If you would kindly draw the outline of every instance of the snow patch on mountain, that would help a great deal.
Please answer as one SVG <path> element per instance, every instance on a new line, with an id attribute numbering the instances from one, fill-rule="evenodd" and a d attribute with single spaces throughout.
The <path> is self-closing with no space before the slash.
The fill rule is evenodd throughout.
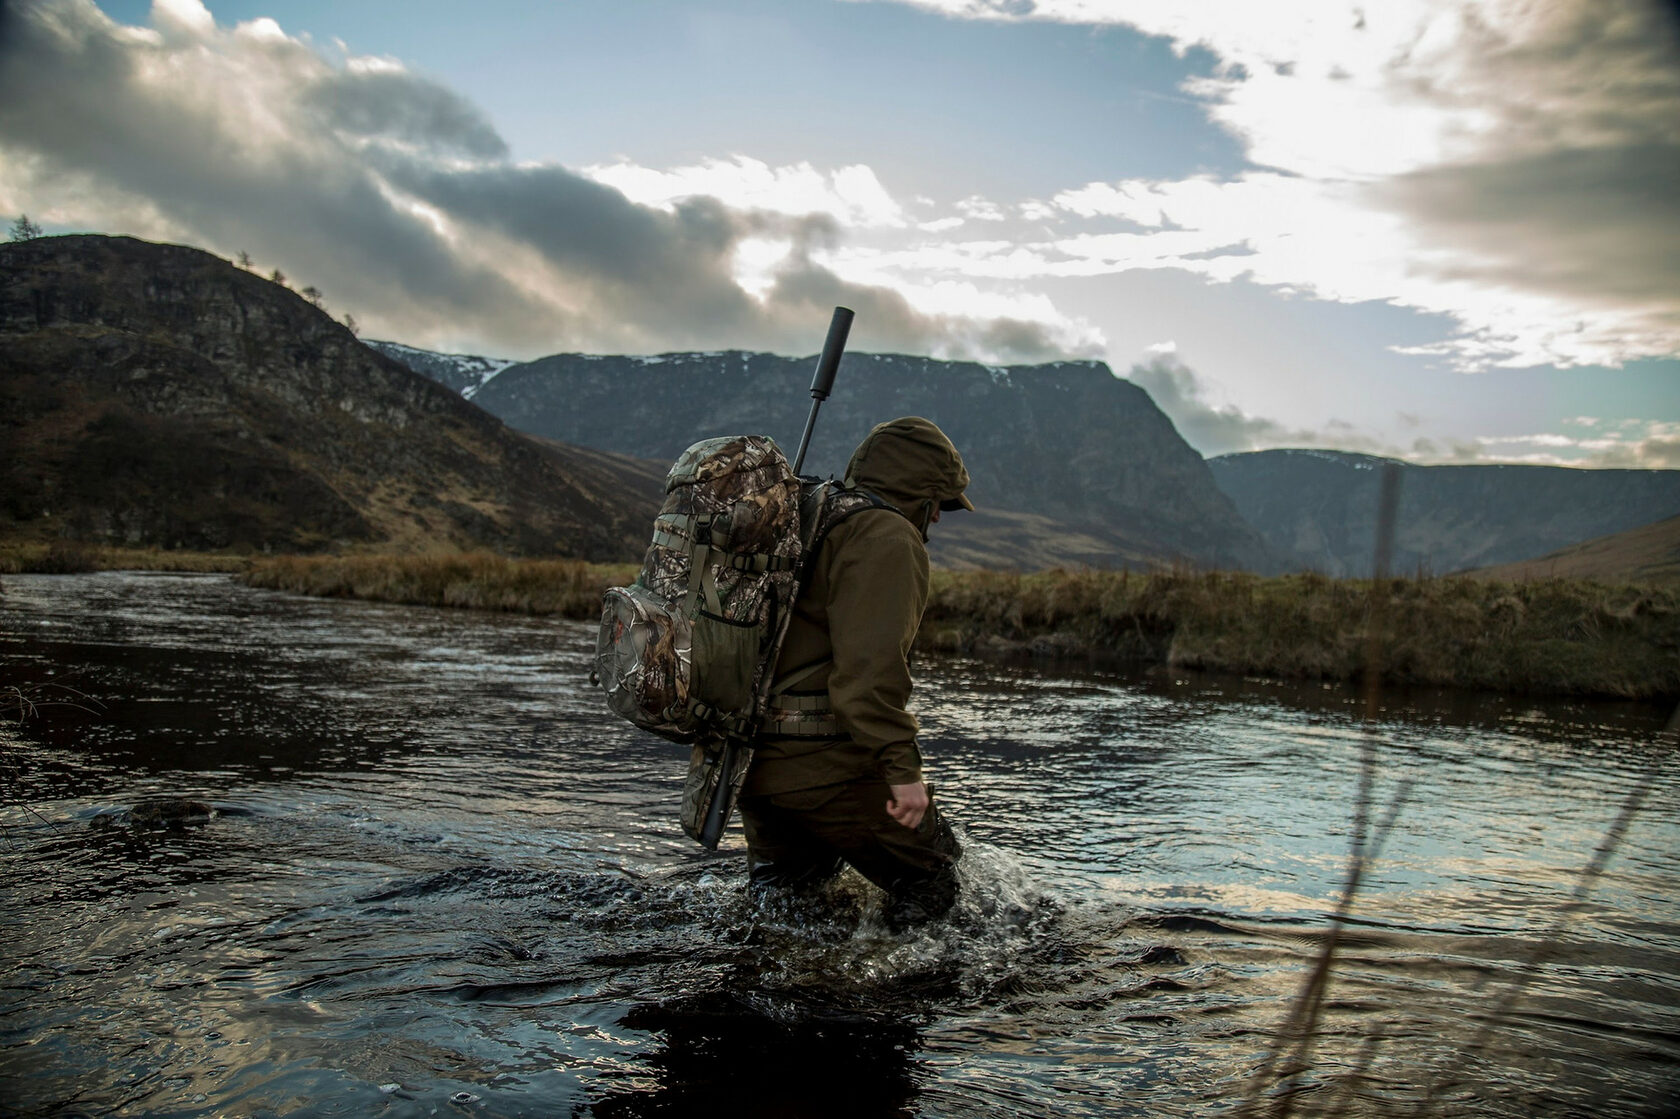
<path id="1" fill-rule="evenodd" d="M 365 345 L 448 387 L 470 400 L 491 380 L 504 370 L 519 363 L 511 359 L 492 358 L 479 355 L 434 352 L 390 341 L 368 340 Z"/>

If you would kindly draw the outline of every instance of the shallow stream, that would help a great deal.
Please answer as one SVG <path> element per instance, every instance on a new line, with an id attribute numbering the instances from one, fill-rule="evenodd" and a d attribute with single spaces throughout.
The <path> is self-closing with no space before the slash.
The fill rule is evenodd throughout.
<path id="1" fill-rule="evenodd" d="M 120 574 L 5 577 L 0 604 L 0 689 L 18 688 L 38 705 L 24 722 L 1 722 L 0 895 L 0 1114 L 102 1114 L 1090 1116 L 1252 1114 L 1658 1116 L 1680 1107 L 1680 773 L 1654 707 L 1434 694 L 1388 695 L 1374 724 L 1350 690 L 1171 673 L 1088 674 L 952 660 L 919 664 L 917 700 L 937 794 L 966 837 L 965 895 L 951 919 L 901 938 L 885 932 L 871 888 L 849 879 L 816 909 L 750 903 L 738 828 L 712 856 L 682 836 L 675 817 L 685 752 L 611 719 L 586 679 L 593 627 L 550 620 L 325 600 L 247 589 L 228 578 Z M 1331 927 L 1361 817 L 1380 835 L 1341 935 L 1322 1012 L 1294 1076 L 1276 1039 Z"/>

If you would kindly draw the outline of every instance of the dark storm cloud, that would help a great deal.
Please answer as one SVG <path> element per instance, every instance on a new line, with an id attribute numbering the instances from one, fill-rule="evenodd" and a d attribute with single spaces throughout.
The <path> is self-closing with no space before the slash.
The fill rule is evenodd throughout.
<path id="1" fill-rule="evenodd" d="M 503 158 L 509 153 L 505 142 L 476 107 L 449 90 L 399 71 L 338 71 L 325 76 L 307 91 L 303 102 L 321 112 L 325 126 L 343 135 L 399 141 L 422 145 L 435 152 L 481 158 Z"/>
<path id="2" fill-rule="evenodd" d="M 0 55 L 0 210 L 65 213 L 58 223 L 192 242 L 228 255 L 249 251 L 262 271 L 278 266 L 299 283 L 321 287 L 334 311 L 351 311 L 370 329 L 422 345 L 472 339 L 502 354 L 528 356 L 565 348 L 648 350 L 728 346 L 809 352 L 818 346 L 833 302 L 848 302 L 861 316 L 855 344 L 922 352 L 1034 359 L 1054 349 L 1041 326 L 920 314 L 891 290 L 845 283 L 810 259 L 811 248 L 838 243 L 841 231 L 829 218 L 733 212 L 714 199 L 692 198 L 668 210 L 638 205 L 617 191 L 559 167 L 511 163 L 506 144 L 477 108 L 448 89 L 383 60 L 356 59 L 338 65 L 266 20 L 226 30 L 187 0 L 155 10 L 156 30 L 119 26 L 88 0 L 32 0 L 9 5 Z M 742 289 L 732 273 L 734 251 L 747 236 L 775 236 L 796 246 L 788 266 L 759 300 Z"/>
<path id="3" fill-rule="evenodd" d="M 262 99 L 240 96 L 221 66 L 161 78 L 159 65 L 189 51 L 115 26 L 86 0 L 50 3 L 14 5 L 8 38 L 0 47 L 0 147 L 9 163 L 23 156 L 34 192 L 50 204 L 60 189 L 90 198 L 88 209 L 148 210 L 158 215 L 153 236 L 174 231 L 228 253 L 249 249 L 263 268 L 278 265 L 300 283 L 317 283 L 338 303 L 401 322 L 454 312 L 516 327 L 539 309 L 529 296 L 489 269 L 462 260 L 424 219 L 394 206 L 344 137 L 322 126 L 311 100 L 318 83 L 335 75 L 319 58 L 294 42 L 258 42 L 244 46 L 240 70 Z M 352 106 L 353 86 L 341 84 L 331 98 L 348 118 L 373 119 L 389 99 L 390 87 L 373 89 L 375 107 L 359 114 Z"/>
<path id="4" fill-rule="evenodd" d="M 1419 266 L 1448 280 L 1465 280 L 1482 287 L 1543 294 L 1588 311 L 1615 307 L 1626 313 L 1627 357 L 1669 351 L 1680 330 L 1680 143 L 1680 35 L 1673 2 L 1571 2 L 1542 6 L 1535 33 L 1521 43 L 1476 20 L 1466 21 L 1463 50 L 1474 62 L 1425 92 L 1444 104 L 1481 106 L 1496 120 L 1471 157 L 1387 180 L 1370 188 L 1374 201 L 1405 216 L 1425 242 L 1455 249 Z"/>
<path id="5" fill-rule="evenodd" d="M 1629 302 L 1672 293 L 1680 282 L 1680 145 L 1643 144 L 1620 148 L 1552 151 L 1499 163 L 1456 167 L 1398 177 L 1383 192 L 1428 231 L 1431 238 L 1471 251 L 1459 254 L 1449 277 L 1510 283 L 1557 293 Z"/>
<path id="6" fill-rule="evenodd" d="M 574 296 L 674 338 L 693 338 L 717 323 L 747 328 L 756 314 L 753 303 L 729 276 L 730 256 L 741 233 L 739 223 L 715 200 L 692 200 L 669 213 L 629 202 L 620 192 L 554 166 L 517 167 L 500 163 L 456 171 L 411 161 L 382 161 L 389 181 L 434 207 L 532 249 L 569 284 Z"/>
<path id="7" fill-rule="evenodd" d="M 865 349 L 958 358 L 989 354 L 1007 355 L 1009 361 L 1036 362 L 1071 356 L 1096 357 L 1096 352 L 1070 353 L 1042 323 L 1004 317 L 982 320 L 927 315 L 912 308 L 902 295 L 889 289 L 850 283 L 795 253 L 795 262 L 782 270 L 766 301 L 782 330 L 806 321 L 838 304 L 855 310 L 861 328 L 853 333 L 854 345 Z"/>

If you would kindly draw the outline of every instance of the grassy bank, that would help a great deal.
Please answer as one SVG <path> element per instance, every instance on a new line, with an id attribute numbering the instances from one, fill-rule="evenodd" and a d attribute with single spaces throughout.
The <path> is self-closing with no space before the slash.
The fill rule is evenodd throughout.
<path id="1" fill-rule="evenodd" d="M 1368 654 L 1375 650 L 1385 682 L 1526 692 L 1643 698 L 1680 697 L 1680 588 L 1621 586 L 1574 580 L 1501 583 L 1462 578 L 1342 580 L 1310 575 L 1267 578 L 1219 573 L 1050 572 L 1033 575 L 937 571 L 919 643 L 932 651 L 1110 661 L 1129 660 L 1247 674 L 1346 681 L 1360 680 Z M 475 553 L 416 557 L 292 557 L 254 560 L 244 579 L 253 585 L 312 594 L 596 618 L 602 589 L 634 578 L 633 566 L 511 559 Z"/>
<path id="2" fill-rule="evenodd" d="M 1614 585 L 1572 579 L 1505 583 L 1459 578 L 1336 580 L 1314 575 L 1271 577 L 1217 573 L 1133 575 L 1111 572 L 1049 572 L 1031 575 L 936 573 L 933 596 L 923 625 L 922 642 L 938 649 L 1145 659 L 1177 666 L 1250 674 L 1349 681 L 1360 679 L 1368 656 L 1374 653 L 1384 682 L 1529 692 L 1647 698 L 1680 698 L 1680 590 L 1670 587 Z"/>
<path id="3" fill-rule="evenodd" d="M 171 572 L 236 572 L 244 570 L 250 561 L 246 555 L 134 549 L 99 546 L 63 541 L 47 542 L 0 542 L 0 574 L 75 574 L 106 570 L 137 570 Z"/>
<path id="4" fill-rule="evenodd" d="M 599 618 L 602 592 L 609 585 L 628 583 L 637 574 L 633 565 L 600 565 L 571 560 L 514 560 L 484 552 L 408 556 L 277 557 L 254 560 L 242 579 L 249 585 L 328 597 L 350 597 L 408 604 L 472 608 L 547 615 L 555 614 L 574 619 Z"/>

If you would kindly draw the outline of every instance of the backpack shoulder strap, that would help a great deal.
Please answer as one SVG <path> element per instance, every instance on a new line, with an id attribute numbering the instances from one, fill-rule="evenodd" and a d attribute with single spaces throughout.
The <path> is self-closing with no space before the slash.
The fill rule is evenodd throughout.
<path id="1" fill-rule="evenodd" d="M 801 500 L 802 547 L 799 584 L 804 585 L 810 568 L 832 528 L 856 515 L 876 509 L 887 510 L 902 516 L 902 511 L 876 493 L 844 482 L 832 479 L 804 487 Z M 792 736 L 833 736 L 839 728 L 828 709 L 827 695 L 789 695 L 796 687 L 833 662 L 828 657 L 796 668 L 774 681 L 769 693 L 770 707 L 786 713 L 804 712 L 804 719 L 770 716 L 759 725 L 762 732 Z"/>
<path id="2" fill-rule="evenodd" d="M 903 516 L 902 511 L 874 492 L 845 482 L 830 479 L 804 488 L 801 499 L 801 521 L 802 539 L 801 574 L 812 563 L 830 531 L 839 524 L 857 514 L 873 509 L 886 509 Z"/>

